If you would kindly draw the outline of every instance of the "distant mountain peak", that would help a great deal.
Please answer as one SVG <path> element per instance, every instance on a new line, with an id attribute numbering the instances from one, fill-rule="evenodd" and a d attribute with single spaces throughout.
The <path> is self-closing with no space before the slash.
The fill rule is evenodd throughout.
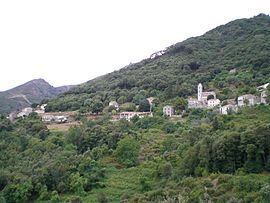
<path id="1" fill-rule="evenodd" d="M 2 92 L 0 92 L 0 113 L 8 113 L 12 111 L 16 111 L 29 106 L 33 103 L 38 103 L 45 99 L 49 99 L 54 97 L 61 93 L 66 91 L 73 87 L 72 85 L 58 87 L 54 87 L 47 82 L 47 81 L 42 78 L 37 78 L 39 79 L 34 79 L 23 84 L 6 91 Z"/>

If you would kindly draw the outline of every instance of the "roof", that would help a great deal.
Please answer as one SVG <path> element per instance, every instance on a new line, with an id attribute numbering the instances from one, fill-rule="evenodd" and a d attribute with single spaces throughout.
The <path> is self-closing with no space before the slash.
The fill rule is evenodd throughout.
<path id="1" fill-rule="evenodd" d="M 213 91 L 209 91 L 211 92 L 202 92 L 202 95 L 205 96 L 212 95 L 213 94 L 217 94 Z"/>
<path id="2" fill-rule="evenodd" d="M 267 83 L 263 85 L 257 87 L 257 89 L 266 89 L 269 85 L 270 83 Z"/>
<path id="3" fill-rule="evenodd" d="M 220 103 L 220 100 L 218 99 L 209 99 L 208 102 L 211 101 L 219 101 Z"/>

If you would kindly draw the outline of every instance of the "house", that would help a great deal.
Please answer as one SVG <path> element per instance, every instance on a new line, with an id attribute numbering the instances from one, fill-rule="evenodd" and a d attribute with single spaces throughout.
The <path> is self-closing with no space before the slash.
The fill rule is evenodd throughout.
<path id="1" fill-rule="evenodd" d="M 112 101 L 109 103 L 109 107 L 113 107 L 117 110 L 119 110 L 119 105 L 116 101 Z"/>
<path id="2" fill-rule="evenodd" d="M 150 112 L 152 112 L 153 106 L 153 101 L 156 99 L 154 97 L 150 97 L 148 98 L 147 99 L 148 103 L 149 101 L 150 107 Z"/>
<path id="3" fill-rule="evenodd" d="M 207 102 L 208 109 L 209 108 L 214 108 L 216 106 L 220 105 L 220 103 L 221 103 L 219 99 L 209 99 Z"/>
<path id="4" fill-rule="evenodd" d="M 45 106 L 46 108 L 47 104 L 41 104 L 43 105 L 39 105 L 35 108 L 34 112 L 36 112 L 38 114 L 44 114 L 45 112 Z"/>
<path id="5" fill-rule="evenodd" d="M 228 100 L 223 100 L 222 102 L 222 106 L 230 104 L 233 105 L 237 105 L 236 100 L 234 99 L 226 99 Z"/>
<path id="6" fill-rule="evenodd" d="M 246 105 L 251 106 L 258 104 L 262 103 L 261 102 L 261 98 L 251 94 L 247 94 L 245 95 L 239 96 L 237 99 L 237 103 L 239 107 L 246 106 Z"/>
<path id="7" fill-rule="evenodd" d="M 147 100 L 151 106 L 153 103 L 153 101 L 156 99 L 154 97 L 150 97 L 148 98 L 147 99 Z"/>
<path id="8" fill-rule="evenodd" d="M 265 90 L 263 91 L 262 91 L 260 96 L 261 98 L 261 103 L 266 104 L 267 102 L 266 101 L 267 95 L 267 91 Z"/>
<path id="9" fill-rule="evenodd" d="M 260 97 L 261 99 L 261 103 L 266 104 L 267 92 L 267 88 L 269 85 L 269 83 L 265 83 L 267 84 L 262 85 L 258 87 L 257 86 L 258 91 L 262 92 L 261 93 Z"/>
<path id="10" fill-rule="evenodd" d="M 231 111 L 232 112 L 237 112 L 238 110 L 238 109 L 237 105 L 232 104 L 228 104 L 226 105 L 225 105 L 221 107 L 220 108 L 220 113 L 226 115 Z"/>
<path id="11" fill-rule="evenodd" d="M 45 114 L 47 115 L 42 115 L 42 121 L 45 123 L 50 123 L 54 122 L 54 116 L 53 115 L 49 115 Z"/>
<path id="12" fill-rule="evenodd" d="M 41 110 L 45 111 L 45 109 L 47 105 L 48 104 L 42 104 L 40 107 Z"/>
<path id="13" fill-rule="evenodd" d="M 172 117 L 174 114 L 174 110 L 173 106 L 171 106 L 167 105 L 163 107 L 163 114 L 167 116 Z"/>
<path id="14" fill-rule="evenodd" d="M 17 113 L 15 112 L 11 112 L 7 118 L 8 119 L 12 122 L 14 122 L 17 116 Z"/>
<path id="15" fill-rule="evenodd" d="M 55 115 L 45 114 L 43 115 L 42 116 L 42 121 L 46 123 L 64 123 L 68 121 L 68 117 L 64 115 Z"/>
<path id="16" fill-rule="evenodd" d="M 236 68 L 232 69 L 229 71 L 229 74 L 233 74 L 236 73 Z"/>
<path id="17" fill-rule="evenodd" d="M 205 104 L 204 102 L 197 101 L 199 100 L 191 97 L 189 97 L 188 100 L 188 108 L 202 108 L 206 105 Z"/>
<path id="18" fill-rule="evenodd" d="M 33 108 L 29 107 L 25 108 L 21 111 L 21 112 L 17 114 L 17 118 L 23 117 L 27 117 L 29 114 L 33 112 Z"/>
<path id="19" fill-rule="evenodd" d="M 145 116 L 150 114 L 150 112 L 121 112 L 119 117 L 120 119 L 124 119 L 128 121 L 132 120 L 130 119 L 133 118 L 135 116 L 139 116 L 137 117 L 142 118 Z"/>
<path id="20" fill-rule="evenodd" d="M 56 124 L 57 123 L 64 123 L 68 121 L 66 120 L 68 120 L 66 116 L 60 115 L 62 116 L 55 116 L 54 120 Z"/>

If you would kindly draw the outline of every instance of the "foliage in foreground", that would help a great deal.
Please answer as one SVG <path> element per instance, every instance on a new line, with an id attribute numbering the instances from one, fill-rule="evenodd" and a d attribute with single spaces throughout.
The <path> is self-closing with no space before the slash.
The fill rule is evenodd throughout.
<path id="1" fill-rule="evenodd" d="M 236 114 L 223 116 L 211 111 L 194 110 L 189 112 L 188 116 L 180 122 L 171 121 L 161 117 L 151 117 L 140 119 L 135 119 L 131 122 L 122 121 L 118 122 L 112 122 L 105 118 L 95 121 L 85 121 L 80 126 L 72 127 L 67 133 L 49 132 L 37 116 L 33 113 L 30 117 L 17 121 L 14 125 L 2 116 L 0 121 L 1 133 L 1 160 L 0 187 L 3 198 L 8 202 L 47 201 L 68 201 L 74 199 L 80 201 L 92 202 L 101 201 L 118 202 L 122 199 L 131 202 L 173 202 L 177 201 L 190 202 L 197 202 L 209 200 L 216 202 L 240 201 L 247 202 L 264 202 L 269 196 L 269 152 L 270 132 L 269 128 L 270 112 L 270 106 L 258 106 L 244 108 Z"/>

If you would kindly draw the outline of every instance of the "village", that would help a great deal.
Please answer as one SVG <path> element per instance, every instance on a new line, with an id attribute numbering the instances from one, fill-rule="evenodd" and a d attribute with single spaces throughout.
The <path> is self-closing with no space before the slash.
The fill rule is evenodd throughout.
<path id="1" fill-rule="evenodd" d="M 216 92 L 212 91 L 203 91 L 203 86 L 200 82 L 197 87 L 197 98 L 190 97 L 187 99 L 188 109 L 212 109 L 221 114 L 226 115 L 230 113 L 238 112 L 238 109 L 244 106 L 252 106 L 258 104 L 266 104 L 267 90 L 269 83 L 257 87 L 258 92 L 260 92 L 260 97 L 252 94 L 247 94 L 239 96 L 235 99 L 229 99 L 222 101 L 216 97 Z M 43 104 L 33 108 L 29 107 L 25 108 L 19 113 L 11 113 L 8 118 L 12 121 L 14 121 L 19 118 L 23 118 L 29 116 L 33 112 L 37 113 L 41 118 L 44 123 L 53 128 L 58 125 L 63 123 L 67 127 L 74 124 L 79 124 L 75 121 L 74 116 L 77 112 L 46 112 L 46 108 L 47 104 Z M 120 105 L 115 101 L 111 101 L 107 107 L 115 109 L 116 113 L 112 117 L 112 121 L 117 121 L 123 119 L 129 121 L 134 117 L 142 118 L 146 116 L 154 116 L 152 111 L 153 107 L 154 97 L 151 97 L 146 99 L 148 100 L 150 106 L 149 111 L 144 112 L 130 111 L 126 111 L 120 112 Z M 183 116 L 175 114 L 174 106 L 168 104 L 163 107 L 163 115 L 169 118 L 180 118 Z M 89 119 L 95 119 L 100 115 L 88 113 L 83 114 Z"/>

